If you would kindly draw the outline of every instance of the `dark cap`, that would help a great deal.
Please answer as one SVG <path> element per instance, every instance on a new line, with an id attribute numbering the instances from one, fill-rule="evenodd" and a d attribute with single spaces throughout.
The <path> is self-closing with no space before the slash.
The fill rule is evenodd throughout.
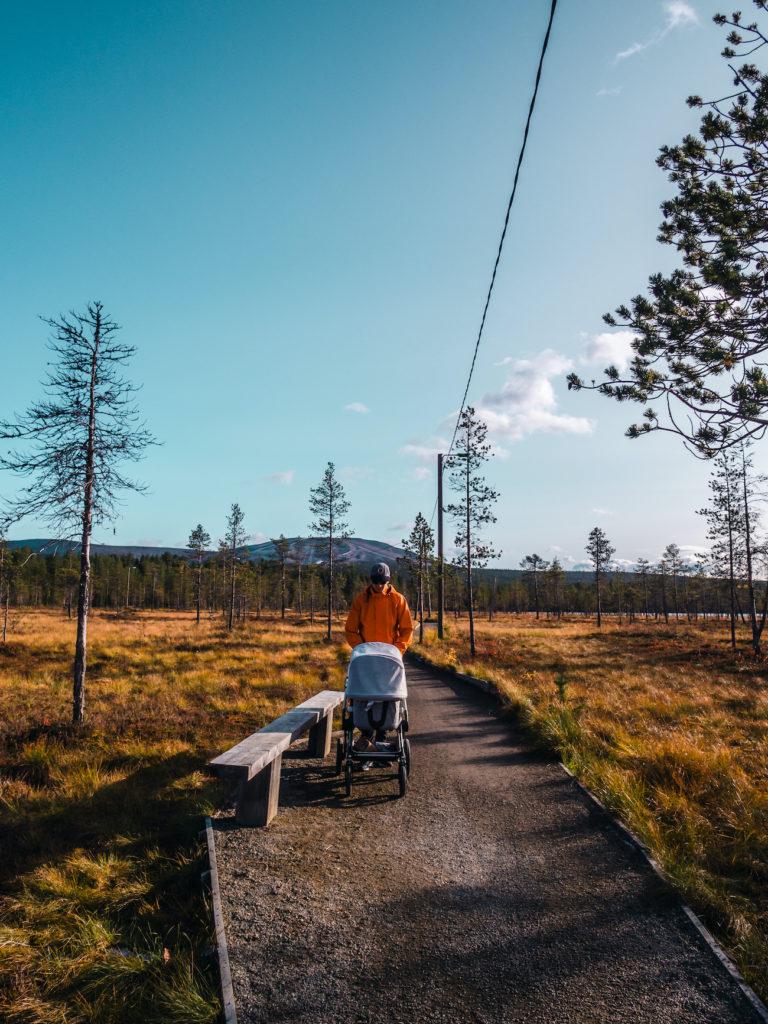
<path id="1" fill-rule="evenodd" d="M 381 562 L 373 565 L 370 572 L 370 578 L 372 583 L 379 584 L 386 584 L 390 579 L 390 570 L 388 564 Z"/>

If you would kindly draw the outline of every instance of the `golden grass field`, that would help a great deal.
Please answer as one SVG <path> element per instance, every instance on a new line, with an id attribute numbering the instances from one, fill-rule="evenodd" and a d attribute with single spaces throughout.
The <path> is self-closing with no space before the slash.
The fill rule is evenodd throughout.
<path id="1" fill-rule="evenodd" d="M 17 1024 L 141 1022 L 188 1024 L 216 1021 L 219 1011 L 211 916 L 199 875 L 208 865 L 199 831 L 206 815 L 227 793 L 203 773 L 204 762 L 320 688 L 343 686 L 342 646 L 321 644 L 321 627 L 281 626 L 279 622 L 252 622 L 227 636 L 219 619 L 196 626 L 190 614 L 143 613 L 131 618 L 92 616 L 85 728 L 79 735 L 69 727 L 74 624 L 57 613 L 22 613 L 0 654 L 0 1019 Z"/>
<path id="2" fill-rule="evenodd" d="M 600 631 L 593 620 L 564 621 L 504 616 L 478 625 L 478 657 L 468 658 L 467 619 L 450 620 L 448 639 L 441 648 L 432 632 L 426 634 L 422 653 L 437 664 L 449 664 L 494 681 L 518 716 L 542 745 L 556 752 L 568 767 L 645 841 L 684 896 L 702 915 L 762 997 L 768 996 L 768 667 L 745 654 L 731 655 L 725 624 L 607 623 Z"/>
<path id="3" fill-rule="evenodd" d="M 74 623 L 51 611 L 18 614 L 6 647 L 0 646 L 0 1018 L 14 1024 L 152 1022 L 171 1024 L 213 1022 L 219 1013 L 211 915 L 199 877 L 207 864 L 200 831 L 203 816 L 220 804 L 228 791 L 204 774 L 205 761 L 321 687 L 341 688 L 347 653 L 344 643 L 322 644 L 322 627 L 253 620 L 228 636 L 219 619 L 199 624 L 186 613 L 143 613 L 127 618 L 93 615 L 85 729 L 75 734 L 69 723 Z M 763 997 L 768 991 L 768 698 L 765 666 L 729 653 L 724 625 L 607 624 L 599 632 L 593 621 L 560 622 L 508 616 L 479 624 L 479 656 L 471 663 L 466 651 L 466 619 L 451 620 L 446 645 L 439 647 L 430 631 L 422 651 L 435 662 L 453 664 L 494 680 L 535 739 L 562 759 L 647 842 L 687 899 L 700 911 Z"/>

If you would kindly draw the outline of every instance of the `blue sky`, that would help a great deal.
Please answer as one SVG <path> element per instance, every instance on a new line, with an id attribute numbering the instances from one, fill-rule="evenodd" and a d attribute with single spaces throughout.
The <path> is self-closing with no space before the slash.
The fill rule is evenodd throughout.
<path id="1" fill-rule="evenodd" d="M 0 416 L 23 409 L 41 390 L 47 332 L 39 319 L 99 297 L 139 350 L 131 374 L 142 383 L 141 410 L 161 443 L 138 469 L 150 496 L 128 496 L 120 520 L 94 534 L 102 541 L 179 544 L 198 520 L 219 537 L 230 502 L 240 501 L 252 536 L 307 533 L 307 493 L 332 458 L 347 486 L 355 534 L 397 542 L 419 509 L 430 514 L 434 503 L 434 458 L 461 398 L 512 177 L 548 7 L 546 0 L 410 3 L 274 2 L 30 3 L 4 8 L 0 73 L 3 328 Z M 655 241 L 660 202 L 671 190 L 654 161 L 659 145 L 676 141 L 697 122 L 683 101 L 689 93 L 722 94 L 729 84 L 710 7 L 697 3 L 562 0 L 553 33 L 533 130 L 470 397 L 488 416 L 498 453 L 486 474 L 501 495 L 493 538 L 503 552 L 499 565 L 514 566 L 528 551 L 579 563 L 590 527 L 603 524 L 623 558 L 656 557 L 669 541 L 700 550 L 708 469 L 665 435 L 632 442 L 622 436 L 632 411 L 593 394 L 568 394 L 563 379 L 571 365 L 588 377 L 622 351 L 623 338 L 606 337 L 600 315 L 643 289 L 649 272 L 673 266 L 675 254 Z M 10 536 L 39 536 L 39 523 L 18 524 Z M 0 495 L 18 484 L 3 473 Z"/>

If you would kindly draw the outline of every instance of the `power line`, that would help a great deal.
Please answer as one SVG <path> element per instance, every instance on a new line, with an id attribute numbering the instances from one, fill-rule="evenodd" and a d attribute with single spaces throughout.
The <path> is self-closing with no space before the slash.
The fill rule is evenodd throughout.
<path id="1" fill-rule="evenodd" d="M 547 50 L 558 0 L 552 0 L 548 22 L 539 59 L 533 92 L 530 103 L 510 196 L 490 282 L 467 381 L 461 405 L 454 428 L 448 454 L 450 454 L 454 445 L 462 413 L 465 407 L 492 294 L 509 222 L 512 207 L 515 197 L 520 173 L 525 153 L 530 127 L 538 93 L 544 60 Z"/>

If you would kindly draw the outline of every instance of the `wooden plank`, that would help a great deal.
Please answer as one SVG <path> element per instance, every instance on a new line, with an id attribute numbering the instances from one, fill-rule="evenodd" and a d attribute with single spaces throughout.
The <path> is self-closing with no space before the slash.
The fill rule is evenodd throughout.
<path id="1" fill-rule="evenodd" d="M 236 818 L 239 823 L 248 826 L 265 827 L 277 813 L 282 755 L 279 755 L 250 779 L 242 782 L 239 787 L 236 806 Z"/>
<path id="2" fill-rule="evenodd" d="M 205 817 L 205 827 L 210 869 L 211 892 L 222 996 L 223 1015 L 225 1024 L 237 1024 L 237 1020 L 224 920 L 221 902 L 214 836 L 210 817 Z"/>
<path id="3" fill-rule="evenodd" d="M 343 691 L 325 690 L 310 698 L 301 704 L 297 706 L 297 709 L 308 707 L 321 707 L 325 709 L 336 707 L 343 702 L 344 696 Z"/>
<path id="4" fill-rule="evenodd" d="M 286 713 L 209 762 L 210 767 L 219 775 L 240 779 L 248 779 L 254 776 L 308 729 L 315 729 L 328 715 L 331 710 L 343 702 L 344 696 L 342 691 L 322 691 Z M 326 722 L 322 729 L 329 728 Z M 313 741 L 318 734 L 313 734 Z"/>
<path id="5" fill-rule="evenodd" d="M 246 741 L 231 750 L 209 762 L 210 767 L 219 774 L 230 776 L 252 775 L 269 760 L 281 754 L 291 743 L 291 734 L 268 734 L 268 741 L 260 734 L 253 734 L 256 738 L 252 744 Z"/>

